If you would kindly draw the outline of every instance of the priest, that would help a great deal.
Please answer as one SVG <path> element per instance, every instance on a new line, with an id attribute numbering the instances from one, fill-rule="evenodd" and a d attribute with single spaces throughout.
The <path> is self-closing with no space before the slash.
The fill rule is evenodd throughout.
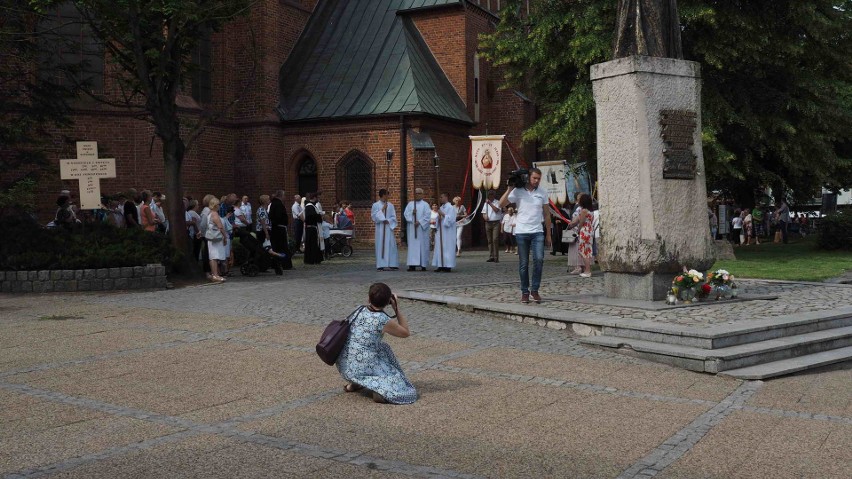
<path id="1" fill-rule="evenodd" d="M 415 200 L 408 203 L 404 212 L 404 217 L 407 223 L 407 236 L 408 248 L 407 259 L 408 271 L 415 271 L 417 267 L 420 267 L 421 271 L 425 271 L 429 261 L 430 237 L 429 239 L 430 219 L 431 211 L 428 203 L 422 200 L 423 192 L 422 188 L 415 188 Z"/>
<path id="2" fill-rule="evenodd" d="M 399 265 L 398 253 L 394 230 L 397 226 L 397 219 L 394 206 L 387 199 L 388 191 L 382 188 L 379 192 L 379 200 L 372 205 L 371 214 L 371 218 L 375 225 L 375 243 L 376 265 L 378 271 L 397 270 Z"/>
<path id="3" fill-rule="evenodd" d="M 455 265 L 456 259 L 456 213 L 454 207 L 448 200 L 448 194 L 442 193 L 440 199 L 440 207 L 438 213 L 439 214 L 435 239 L 435 244 L 432 262 L 436 272 L 450 272 Z"/>

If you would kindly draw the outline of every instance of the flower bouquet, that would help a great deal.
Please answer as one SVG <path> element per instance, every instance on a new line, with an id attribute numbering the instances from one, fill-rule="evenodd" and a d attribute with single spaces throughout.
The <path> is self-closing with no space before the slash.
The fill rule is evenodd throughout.
<path id="1" fill-rule="evenodd" d="M 672 282 L 673 290 L 683 302 L 692 302 L 698 294 L 699 285 L 704 281 L 704 275 L 693 269 L 687 271 L 675 277 Z"/>
<path id="2" fill-rule="evenodd" d="M 714 293 L 716 300 L 723 299 L 729 299 L 736 296 L 737 285 L 734 281 L 734 276 L 727 271 L 722 269 L 720 269 L 707 274 L 707 282 L 705 286 L 709 286 Z"/>

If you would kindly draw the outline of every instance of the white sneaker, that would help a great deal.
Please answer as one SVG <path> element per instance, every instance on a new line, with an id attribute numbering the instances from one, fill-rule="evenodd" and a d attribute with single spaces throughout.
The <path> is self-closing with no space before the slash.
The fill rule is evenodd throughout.
<path id="1" fill-rule="evenodd" d="M 591 273 L 582 273 L 578 276 L 585 278 L 590 278 L 592 276 Z"/>

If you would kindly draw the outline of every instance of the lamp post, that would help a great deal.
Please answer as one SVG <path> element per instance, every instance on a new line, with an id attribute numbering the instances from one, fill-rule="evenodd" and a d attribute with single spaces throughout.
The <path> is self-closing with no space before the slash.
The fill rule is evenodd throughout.
<path id="1" fill-rule="evenodd" d="M 439 156 L 436 151 L 433 157 L 435 172 L 435 203 L 439 202 L 440 191 L 439 184 Z"/>
<path id="2" fill-rule="evenodd" d="M 394 153 L 392 149 L 388 149 L 386 152 L 386 163 L 387 167 L 386 172 L 386 186 L 389 186 L 389 170 L 393 159 Z"/>

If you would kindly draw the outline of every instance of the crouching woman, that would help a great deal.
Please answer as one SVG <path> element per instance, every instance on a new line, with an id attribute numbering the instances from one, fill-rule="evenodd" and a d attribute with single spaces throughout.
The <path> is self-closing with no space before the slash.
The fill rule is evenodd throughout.
<path id="1" fill-rule="evenodd" d="M 374 283 L 369 290 L 369 304 L 352 319 L 349 337 L 336 363 L 339 371 L 345 380 L 349 382 L 344 389 L 348 392 L 354 392 L 365 388 L 372 393 L 373 400 L 380 403 L 411 404 L 417 400 L 417 392 L 404 373 L 389 345 L 382 340 L 384 333 L 401 338 L 407 338 L 410 334 L 407 320 L 400 310 L 396 296 L 385 283 Z M 387 315 L 383 309 L 389 305 L 393 307 L 394 319 Z"/>

